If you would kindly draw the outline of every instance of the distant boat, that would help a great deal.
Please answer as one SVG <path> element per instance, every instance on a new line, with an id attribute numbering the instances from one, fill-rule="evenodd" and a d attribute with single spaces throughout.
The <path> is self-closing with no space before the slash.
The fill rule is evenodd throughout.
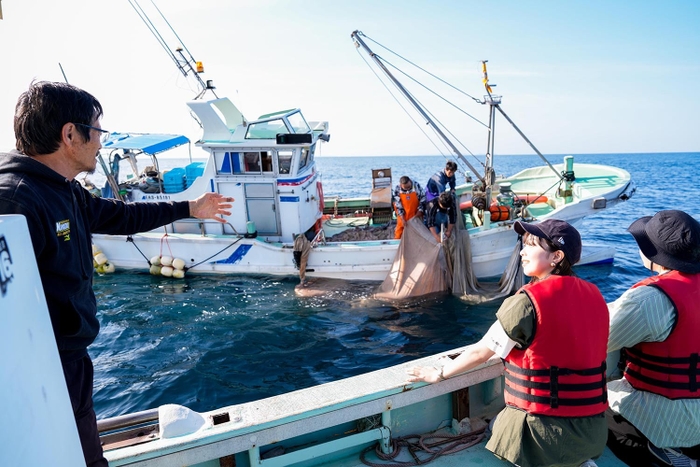
<path id="1" fill-rule="evenodd" d="M 228 98 L 198 99 L 187 104 L 203 128 L 202 136 L 195 144 L 208 153 L 208 161 L 166 171 L 159 170 L 158 157 L 164 151 L 189 142 L 183 135 L 138 135 L 114 133 L 102 149 L 111 161 L 103 164 L 110 182 L 111 195 L 133 202 L 192 200 L 207 191 L 235 197 L 233 212 L 226 224 L 189 218 L 152 231 L 128 236 L 93 235 L 95 244 L 118 269 L 149 270 L 149 259 L 162 253 L 165 240 L 172 254 L 183 259 L 187 271 L 194 273 L 298 275 L 293 253 L 294 237 L 303 233 L 313 244 L 308 260 L 306 276 L 354 280 L 384 280 L 392 265 L 400 241 L 391 238 L 349 241 L 326 241 L 332 235 L 359 225 L 381 226 L 392 221 L 391 191 L 393 182 L 390 169 L 372 171 L 373 193 L 369 197 L 345 199 L 330 195 L 334 187 L 324 186 L 314 158 L 319 146 L 330 139 L 328 122 L 308 122 L 299 109 L 284 110 L 249 120 Z M 574 224 L 631 196 L 635 189 L 628 172 L 617 167 L 575 163 L 572 156 L 565 157 L 563 164 L 534 167 L 505 178 L 497 178 L 493 169 L 494 123 L 497 112 L 513 123 L 500 107 L 501 97 L 491 94 L 484 61 L 483 70 L 487 94 L 480 103 L 489 107 L 488 147 L 481 175 L 443 134 L 461 164 L 469 166 L 476 180 L 457 186 L 456 193 L 472 243 L 473 272 L 478 279 L 502 275 L 518 239 L 512 227 L 516 220 L 535 223 L 553 217 Z M 614 247 L 585 245 L 580 265 L 613 261 Z M 119 180 L 119 160 L 129 161 L 133 172 L 131 178 Z M 351 36 L 376 60 L 380 60 L 366 46 L 357 30 Z M 148 167 L 138 168 L 136 159 L 148 156 Z M 203 95 L 214 85 L 200 81 Z"/>

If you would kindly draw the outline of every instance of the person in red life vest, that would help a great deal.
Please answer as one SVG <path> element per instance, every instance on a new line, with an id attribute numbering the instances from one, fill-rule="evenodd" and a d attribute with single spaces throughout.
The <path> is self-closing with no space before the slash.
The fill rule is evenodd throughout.
<path id="1" fill-rule="evenodd" d="M 636 241 L 644 267 L 658 274 L 638 282 L 609 305 L 610 321 L 609 353 L 622 349 L 624 376 L 608 384 L 610 407 L 606 414 L 609 429 L 608 446 L 622 461 L 635 466 L 668 465 L 695 466 L 700 458 L 700 373 L 698 362 L 700 349 L 700 223 L 687 213 L 676 210 L 667 210 L 636 220 L 628 229 Z"/>
<path id="2" fill-rule="evenodd" d="M 504 300 L 496 315 L 498 319 L 479 342 L 468 347 L 456 359 L 441 358 L 436 367 L 418 367 L 408 370 L 409 381 L 424 381 L 435 383 L 475 367 L 495 355 L 504 359 L 506 370 L 505 407 L 493 421 L 492 436 L 485 447 L 497 456 L 521 467 L 538 466 L 595 466 L 594 458 L 601 455 L 606 445 L 607 426 L 604 414 L 607 407 L 606 374 L 605 360 L 608 335 L 608 312 L 605 300 L 596 286 L 574 276 L 571 266 L 580 260 L 581 242 L 579 232 L 565 221 L 550 219 L 537 224 L 515 223 L 513 229 L 524 238 L 521 259 L 524 273 L 533 279 L 516 294 Z"/>
<path id="3" fill-rule="evenodd" d="M 456 183 L 456 179 L 455 175 L 458 167 L 455 161 L 448 160 L 444 169 L 435 173 L 435 174 L 431 176 L 426 185 L 426 202 L 429 202 L 438 197 L 442 193 L 446 191 L 448 187 L 454 194 Z"/>
<path id="4" fill-rule="evenodd" d="M 393 202 L 397 217 L 397 225 L 395 229 L 395 239 L 401 239 L 406 222 L 416 216 L 422 219 L 424 214 L 425 204 L 425 193 L 421 186 L 407 176 L 402 176 L 399 183 L 395 188 L 393 194 Z"/>

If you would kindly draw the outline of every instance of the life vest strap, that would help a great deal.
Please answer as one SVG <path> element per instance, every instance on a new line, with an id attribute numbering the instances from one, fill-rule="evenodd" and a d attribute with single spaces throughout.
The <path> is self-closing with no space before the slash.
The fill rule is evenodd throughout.
<path id="1" fill-rule="evenodd" d="M 644 369 L 655 372 L 672 375 L 680 375 L 689 376 L 697 373 L 697 354 L 695 354 L 695 363 L 690 358 L 690 365 L 679 368 L 657 365 L 650 363 L 646 357 L 640 358 L 628 354 L 627 359 L 630 363 L 637 365 L 641 368 Z"/>
<path id="2" fill-rule="evenodd" d="M 698 392 L 698 384 L 696 374 L 692 379 L 687 382 L 672 382 L 651 377 L 628 367 L 625 373 L 627 373 L 638 380 L 650 385 L 663 388 L 682 390 L 686 390 L 692 392 Z"/>
<path id="3" fill-rule="evenodd" d="M 563 383 L 557 382 L 558 391 L 586 391 L 605 388 L 606 384 L 605 380 L 602 377 L 601 380 L 589 383 Z M 505 376 L 507 380 L 519 386 L 533 389 L 551 391 L 553 385 L 548 382 L 538 382 L 522 379 L 508 373 L 506 373 Z"/>
<path id="4" fill-rule="evenodd" d="M 698 354 L 694 353 L 687 357 L 665 357 L 652 355 L 640 352 L 638 349 L 632 348 L 626 348 L 625 351 L 627 358 L 631 360 L 633 358 L 642 359 L 653 362 L 664 364 L 674 364 L 691 365 L 694 363 L 697 368 Z"/>
<path id="5" fill-rule="evenodd" d="M 505 390 L 510 394 L 517 398 L 530 402 L 542 404 L 546 404 L 553 408 L 556 408 L 560 406 L 580 406 L 593 405 L 607 402 L 607 391 L 598 396 L 587 398 L 564 399 L 557 397 L 537 396 L 519 391 L 507 385 L 506 385 Z"/>
<path id="6" fill-rule="evenodd" d="M 607 369 L 605 360 L 599 367 L 577 370 L 564 368 L 554 367 L 547 369 L 525 369 L 517 366 L 507 361 L 504 361 L 506 369 L 512 373 L 532 377 L 551 377 L 554 371 L 560 376 L 576 375 L 583 376 L 594 376 L 602 373 L 606 373 Z"/>

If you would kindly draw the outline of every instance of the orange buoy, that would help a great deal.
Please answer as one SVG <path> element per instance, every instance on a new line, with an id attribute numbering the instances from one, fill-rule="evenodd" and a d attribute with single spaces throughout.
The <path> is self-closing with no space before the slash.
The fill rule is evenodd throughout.
<path id="1" fill-rule="evenodd" d="M 489 210 L 492 222 L 504 221 L 509 219 L 510 215 L 510 211 L 507 206 L 496 205 L 491 206 Z"/>
<path id="2" fill-rule="evenodd" d="M 534 202 L 540 202 L 544 203 L 548 201 L 548 200 L 547 196 L 543 195 L 533 195 L 527 194 L 529 195 L 517 195 L 516 194 L 515 199 L 522 202 L 526 204 L 530 204 Z"/>
<path id="3" fill-rule="evenodd" d="M 460 203 L 459 206 L 460 211 L 462 211 L 473 208 L 472 207 L 472 203 L 471 199 L 469 200 L 467 200 Z"/>

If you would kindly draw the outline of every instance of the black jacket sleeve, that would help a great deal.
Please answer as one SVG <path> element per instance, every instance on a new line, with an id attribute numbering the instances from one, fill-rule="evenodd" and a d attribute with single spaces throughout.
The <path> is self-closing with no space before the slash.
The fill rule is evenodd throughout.
<path id="1" fill-rule="evenodd" d="M 188 201 L 165 202 L 149 202 L 127 203 L 117 200 L 91 197 L 82 187 L 75 187 L 83 193 L 78 195 L 78 199 L 82 199 L 85 205 L 92 233 L 126 235 L 148 231 L 164 225 L 190 216 Z"/>

